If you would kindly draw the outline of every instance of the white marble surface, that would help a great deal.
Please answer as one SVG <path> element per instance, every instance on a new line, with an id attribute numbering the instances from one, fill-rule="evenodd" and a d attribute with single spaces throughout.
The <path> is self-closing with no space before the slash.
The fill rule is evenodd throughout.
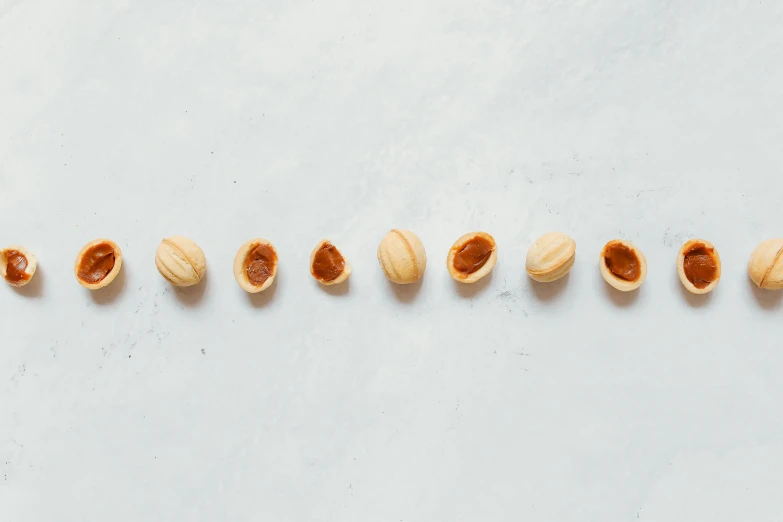
<path id="1" fill-rule="evenodd" d="M 0 521 L 517 521 L 780 521 L 783 457 L 781 295 L 753 290 L 745 273 L 746 258 L 761 239 L 782 235 L 783 3 L 620 1 L 572 2 L 427 0 L 359 1 L 0 0 L 0 244 L 22 243 L 39 256 L 40 274 L 25 292 L 0 286 Z M 383 278 L 375 258 L 376 243 L 391 226 L 417 231 L 430 254 L 423 285 L 395 289 Z M 499 262 L 490 281 L 467 288 L 452 283 L 444 266 L 446 251 L 455 238 L 475 228 L 491 232 L 499 242 Z M 153 256 L 162 236 L 186 234 L 201 244 L 209 258 L 207 283 L 190 291 L 173 291 L 154 269 Z M 681 290 L 673 265 L 678 245 L 693 234 L 713 241 L 723 257 L 724 279 L 708 299 L 690 297 Z M 565 230 L 577 240 L 577 262 L 566 282 L 537 287 L 522 274 L 528 242 L 548 230 Z M 231 262 L 239 244 L 257 235 L 275 242 L 283 262 L 276 287 L 252 300 L 233 281 Z M 613 237 L 631 238 L 650 261 L 648 280 L 637 295 L 622 296 L 605 285 L 597 270 L 598 250 Z M 115 239 L 125 251 L 123 275 L 109 289 L 90 295 L 72 277 L 72 262 L 82 244 L 100 235 Z M 349 287 L 326 292 L 307 275 L 308 252 L 324 236 L 339 244 L 355 266 Z"/>

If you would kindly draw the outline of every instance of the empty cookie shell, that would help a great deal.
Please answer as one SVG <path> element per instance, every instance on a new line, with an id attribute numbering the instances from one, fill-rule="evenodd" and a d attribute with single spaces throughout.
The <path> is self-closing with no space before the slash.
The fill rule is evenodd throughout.
<path id="1" fill-rule="evenodd" d="M 29 283 L 36 271 L 37 267 L 37 258 L 21 246 L 13 245 L 1 250 L 0 251 L 0 274 L 10 286 L 21 287 Z"/>
<path id="2" fill-rule="evenodd" d="M 491 272 L 497 262 L 497 246 L 493 237 L 485 232 L 471 232 L 460 237 L 451 247 L 447 256 L 447 268 L 452 278 L 459 282 L 468 283 L 473 283 L 479 280 Z"/>
<path id="3" fill-rule="evenodd" d="M 351 273 L 351 268 L 350 264 L 336 247 L 329 240 L 325 239 L 318 243 L 311 253 L 310 260 L 310 271 L 312 276 L 320 283 L 327 285 L 332 285 L 341 283 L 347 279 Z"/>
<path id="4" fill-rule="evenodd" d="M 706 294 L 715 288 L 721 278 L 721 263 L 719 255 L 712 243 L 702 239 L 692 239 L 685 242 L 679 250 L 676 262 L 677 271 L 681 282 L 688 291 L 695 294 Z"/>
<path id="5" fill-rule="evenodd" d="M 647 273 L 647 264 L 645 256 L 631 242 L 617 239 L 607 242 L 601 252 L 599 259 L 599 266 L 601 274 L 606 282 L 616 289 L 625 292 L 637 289 L 645 280 Z"/>
<path id="6" fill-rule="evenodd" d="M 80 285 L 90 290 L 97 290 L 110 284 L 120 272 L 122 264 L 122 254 L 118 245 L 109 239 L 97 239 L 84 246 L 77 256 L 74 267 L 74 273 Z"/>
<path id="7" fill-rule="evenodd" d="M 235 257 L 233 268 L 235 278 L 240 287 L 250 293 L 257 293 L 267 289 L 271 286 L 277 273 L 278 265 L 278 256 L 275 248 L 270 241 L 263 238 L 256 238 L 248 241 L 240 247 Z"/>

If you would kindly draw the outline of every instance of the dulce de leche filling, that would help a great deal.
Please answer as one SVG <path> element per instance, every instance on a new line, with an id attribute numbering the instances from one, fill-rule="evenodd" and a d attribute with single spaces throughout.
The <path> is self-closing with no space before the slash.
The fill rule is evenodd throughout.
<path id="1" fill-rule="evenodd" d="M 25 272 L 28 265 L 28 261 L 25 255 L 16 250 L 7 250 L 5 254 L 7 262 L 6 269 L 6 280 L 12 283 L 17 283 L 28 280 L 31 276 Z"/>
<path id="2" fill-rule="evenodd" d="M 493 250 L 493 244 L 485 238 L 480 236 L 475 236 L 464 243 L 454 256 L 453 265 L 456 270 L 462 273 L 471 274 L 477 271 L 483 267 L 489 259 Z"/>
<path id="3" fill-rule="evenodd" d="M 710 285 L 718 276 L 718 264 L 714 254 L 714 250 L 702 244 L 693 247 L 684 254 L 683 270 L 687 279 L 698 289 L 703 289 Z"/>
<path id="4" fill-rule="evenodd" d="M 323 281 L 329 282 L 338 278 L 343 272 L 345 265 L 345 259 L 334 245 L 327 243 L 316 251 L 312 265 L 312 272 L 315 277 Z"/>
<path id="5" fill-rule="evenodd" d="M 90 284 L 95 284 L 101 282 L 113 270 L 116 260 L 114 247 L 107 243 L 100 243 L 89 248 L 81 257 L 78 268 L 78 277 L 83 281 Z"/>
<path id="6" fill-rule="evenodd" d="M 16 250 L 7 250 L 5 253 L 7 262 L 6 269 L 6 278 L 9 283 L 17 283 L 28 280 L 31 276 L 25 272 L 28 265 L 28 261 L 25 255 Z"/>
<path id="7" fill-rule="evenodd" d="M 603 254 L 606 266 L 613 275 L 620 279 L 631 282 L 638 280 L 641 275 L 640 259 L 632 249 L 621 243 L 615 242 L 606 246 Z"/>
<path id="8" fill-rule="evenodd" d="M 276 252 L 270 245 L 264 244 L 257 244 L 249 250 L 245 258 L 244 265 L 244 269 L 249 282 L 255 286 L 261 286 L 272 274 L 277 262 L 277 256 Z"/>

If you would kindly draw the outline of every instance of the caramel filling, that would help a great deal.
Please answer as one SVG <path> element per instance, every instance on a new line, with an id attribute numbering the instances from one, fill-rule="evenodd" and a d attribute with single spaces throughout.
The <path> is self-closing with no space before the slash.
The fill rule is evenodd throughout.
<path id="1" fill-rule="evenodd" d="M 612 243 L 605 248 L 604 253 L 604 259 L 606 266 L 613 275 L 620 279 L 631 282 L 638 280 L 641 275 L 641 264 L 639 259 L 634 250 L 620 243 Z"/>
<path id="2" fill-rule="evenodd" d="M 705 288 L 714 281 L 718 276 L 718 264 L 714 255 L 713 250 L 703 245 L 697 245 L 684 254 L 684 258 L 683 269 L 686 277 L 696 288 L 701 289 Z"/>
<path id="3" fill-rule="evenodd" d="M 483 267 L 489 259 L 493 250 L 493 244 L 488 240 L 480 236 L 476 236 L 464 243 L 454 256 L 453 266 L 456 270 L 462 273 L 471 274 L 477 271 Z"/>
<path id="4" fill-rule="evenodd" d="M 95 284 L 101 282 L 114 268 L 116 259 L 114 247 L 107 243 L 100 243 L 91 247 L 83 254 L 78 267 L 78 277 L 83 281 L 90 284 Z"/>
<path id="5" fill-rule="evenodd" d="M 245 258 L 244 267 L 248 280 L 253 286 L 261 286 L 273 273 L 277 260 L 277 255 L 275 251 L 271 246 L 264 244 L 258 244 L 249 250 Z"/>
<path id="6" fill-rule="evenodd" d="M 6 264 L 6 278 L 9 283 L 17 283 L 29 280 L 30 275 L 25 272 L 28 265 L 28 261 L 25 255 L 16 250 L 8 250 L 6 253 L 7 266 Z"/>
<path id="7" fill-rule="evenodd" d="M 336 247 L 332 244 L 326 243 L 315 253 L 314 259 L 312 265 L 312 272 L 315 277 L 323 281 L 330 282 L 338 278 L 343 272 L 345 265 L 345 260 Z"/>

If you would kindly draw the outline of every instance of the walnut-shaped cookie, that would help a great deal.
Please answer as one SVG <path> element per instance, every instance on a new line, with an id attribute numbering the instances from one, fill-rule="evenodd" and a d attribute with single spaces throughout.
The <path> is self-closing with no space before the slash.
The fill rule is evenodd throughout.
<path id="1" fill-rule="evenodd" d="M 767 239 L 758 245 L 751 255 L 748 264 L 748 273 L 750 278 L 759 288 L 773 290 L 777 290 L 783 288 L 783 238 Z"/>
<path id="2" fill-rule="evenodd" d="M 399 284 L 412 284 L 422 277 L 426 268 L 426 255 L 424 247 L 418 236 L 409 230 L 393 229 L 384 236 L 377 250 L 377 258 L 385 274 L 390 281 Z"/>
<path id="3" fill-rule="evenodd" d="M 566 234 L 558 232 L 550 232 L 537 239 L 529 248 L 526 259 L 526 271 L 531 278 L 539 282 L 551 282 L 561 278 L 567 274 L 573 266 L 575 259 L 576 242 Z"/>
<path id="4" fill-rule="evenodd" d="M 191 239 L 181 236 L 172 236 L 162 240 L 156 252 L 155 263 L 158 270 L 162 277 L 175 286 L 184 287 L 196 285 L 202 280 L 206 272 L 206 259 L 203 250 Z"/>

